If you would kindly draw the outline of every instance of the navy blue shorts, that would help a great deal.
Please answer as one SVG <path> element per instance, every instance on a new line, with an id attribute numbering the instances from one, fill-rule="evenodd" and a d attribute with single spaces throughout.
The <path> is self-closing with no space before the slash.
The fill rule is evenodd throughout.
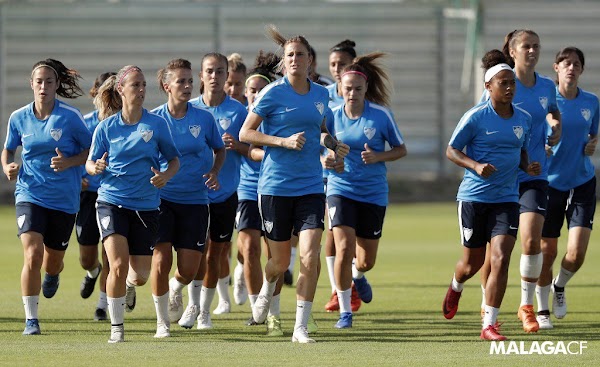
<path id="1" fill-rule="evenodd" d="M 118 234 L 126 237 L 128 242 L 130 255 L 146 255 L 151 256 L 158 239 L 159 217 L 159 210 L 142 211 L 138 211 L 127 209 L 111 204 L 103 202 L 97 202 L 96 207 L 102 241 L 111 234 Z"/>
<path id="2" fill-rule="evenodd" d="M 233 233 L 238 203 L 237 193 L 235 193 L 223 202 L 219 203 L 212 203 L 209 205 L 210 215 L 210 224 L 209 228 L 211 241 L 224 243 L 232 241 L 231 240 Z"/>
<path id="3" fill-rule="evenodd" d="M 43 237 L 44 245 L 54 250 L 63 251 L 67 249 L 75 221 L 76 214 L 71 214 L 56 210 L 45 208 L 35 204 L 27 202 L 20 202 L 15 205 L 16 209 L 16 216 L 18 228 L 18 236 L 27 232 L 35 232 L 40 233 Z"/>
<path id="4" fill-rule="evenodd" d="M 361 202 L 338 195 L 332 195 L 327 197 L 327 201 L 329 218 L 331 228 L 338 226 L 347 226 L 355 229 L 357 237 L 369 239 L 378 239 L 381 237 L 386 207 L 364 202 Z"/>
<path id="5" fill-rule="evenodd" d="M 582 227 L 592 229 L 596 205 L 596 179 L 595 177 L 587 182 L 569 191 L 560 191 L 551 187 L 549 188 L 548 211 L 541 236 L 548 238 L 556 238 L 560 237 L 560 233 L 565 219 L 566 218 L 569 229 L 575 227 Z"/>
<path id="6" fill-rule="evenodd" d="M 207 204 L 181 204 L 161 199 L 159 219 L 159 230 L 158 243 L 171 243 L 176 250 L 180 248 L 203 251 L 207 236 L 209 217 L 209 208 Z"/>
<path id="7" fill-rule="evenodd" d="M 268 239 L 275 241 L 287 241 L 291 239 L 292 231 L 296 234 L 303 230 L 320 228 L 324 229 L 325 194 L 309 194 L 307 195 L 290 197 L 282 196 L 260 195 L 259 198 L 262 218 L 265 230 L 265 234 Z"/>
<path id="8" fill-rule="evenodd" d="M 89 246 L 97 246 L 100 239 L 100 232 L 97 223 L 95 204 L 97 199 L 97 192 L 93 191 L 83 191 L 80 195 L 80 208 L 77 214 L 75 224 L 77 240 L 80 245 Z"/>
<path id="9" fill-rule="evenodd" d="M 262 223 L 262 219 L 260 215 L 260 211 L 258 205 L 258 201 L 250 200 L 241 200 L 238 204 L 237 212 L 236 217 L 236 227 L 239 232 L 246 229 L 252 229 L 256 230 L 263 231 Z"/>
<path id="10" fill-rule="evenodd" d="M 520 213 L 534 212 L 545 216 L 546 214 L 548 203 L 548 181 L 544 180 L 534 180 L 532 181 L 524 182 L 519 185 L 519 195 Z"/>
<path id="11" fill-rule="evenodd" d="M 459 225 L 461 236 L 461 242 L 465 247 L 472 248 L 477 248 L 484 247 L 494 237 L 500 235 L 509 235 L 516 238 L 519 221 L 519 203 L 486 203 L 458 201 L 458 213 Z"/>

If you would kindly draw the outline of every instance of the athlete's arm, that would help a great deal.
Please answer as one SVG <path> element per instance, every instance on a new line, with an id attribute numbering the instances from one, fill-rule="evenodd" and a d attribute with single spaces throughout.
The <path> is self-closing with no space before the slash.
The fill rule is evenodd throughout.
<path id="1" fill-rule="evenodd" d="M 7 149 L 3 149 L 1 156 L 1 162 L 3 169 L 4 173 L 9 181 L 15 180 L 17 178 L 20 166 L 14 162 L 14 158 L 15 152 Z"/>
<path id="2" fill-rule="evenodd" d="M 249 145 L 241 142 L 235 139 L 235 137 L 228 133 L 223 133 L 222 138 L 223 142 L 227 150 L 234 150 L 238 152 L 240 154 L 245 156 L 249 153 L 248 152 Z"/>
<path id="3" fill-rule="evenodd" d="M 521 149 L 521 152 L 519 168 L 524 171 L 531 176 L 536 176 L 540 174 L 541 174 L 541 164 L 538 162 L 533 162 L 529 163 L 529 159 L 527 150 L 525 149 Z"/>
<path id="4" fill-rule="evenodd" d="M 240 141 L 245 143 L 263 146 L 278 147 L 295 150 L 301 150 L 306 140 L 304 136 L 304 132 L 300 132 L 286 138 L 279 137 L 265 134 L 257 130 L 264 118 L 253 112 L 250 112 L 247 116 L 245 121 L 240 131 Z"/>
<path id="5" fill-rule="evenodd" d="M 399 159 L 407 155 L 407 150 L 405 144 L 398 146 L 393 147 L 389 150 L 380 152 L 373 151 L 365 142 L 365 150 L 361 152 L 361 158 L 365 164 L 371 164 L 379 162 L 385 162 L 394 161 Z"/>
<path id="6" fill-rule="evenodd" d="M 596 150 L 596 146 L 598 142 L 598 135 L 593 135 L 589 134 L 589 139 L 585 146 L 584 153 L 584 154 L 588 156 L 592 156 Z"/>
<path id="7" fill-rule="evenodd" d="M 80 153 L 74 156 L 69 157 L 65 157 L 61 151 L 57 147 L 56 149 L 57 156 L 51 158 L 51 162 L 50 167 L 54 169 L 55 172 L 60 172 L 72 167 L 77 166 L 83 165 L 87 162 L 87 157 L 89 154 L 89 149 L 85 149 Z"/>
<path id="8" fill-rule="evenodd" d="M 207 173 L 202 176 L 206 179 L 205 184 L 206 187 L 213 190 L 217 190 L 221 187 L 218 181 L 218 174 L 225 160 L 226 155 L 226 151 L 224 147 L 213 150 L 214 154 L 214 162 L 211 170 Z"/>
<path id="9" fill-rule="evenodd" d="M 250 145 L 249 147 L 247 156 L 253 161 L 257 162 L 261 162 L 264 157 L 264 149 L 260 146 Z"/>
<path id="10" fill-rule="evenodd" d="M 349 146 L 335 139 L 329 132 L 326 126 L 326 118 L 324 118 L 321 125 L 321 145 L 329 149 L 335 153 L 337 158 L 344 158 L 349 152 Z"/>
<path id="11" fill-rule="evenodd" d="M 448 159 L 457 165 L 464 168 L 470 169 L 474 171 L 483 178 L 487 178 L 491 176 L 491 174 L 495 172 L 496 168 L 492 164 L 488 163 L 480 163 L 472 159 L 465 154 L 461 151 L 449 145 L 448 146 L 446 151 L 446 155 Z"/>
<path id="12" fill-rule="evenodd" d="M 178 157 L 175 157 L 168 162 L 168 166 L 166 170 L 162 172 L 155 168 L 151 166 L 151 171 L 155 174 L 150 180 L 151 184 L 157 188 L 161 188 L 165 186 L 170 179 L 176 174 L 179 169 L 180 165 Z"/>
<path id="13" fill-rule="evenodd" d="M 551 136 L 548 136 L 548 145 L 553 146 L 557 144 L 560 140 L 562 132 L 561 115 L 559 110 L 558 110 L 548 113 L 546 119 L 552 130 Z"/>

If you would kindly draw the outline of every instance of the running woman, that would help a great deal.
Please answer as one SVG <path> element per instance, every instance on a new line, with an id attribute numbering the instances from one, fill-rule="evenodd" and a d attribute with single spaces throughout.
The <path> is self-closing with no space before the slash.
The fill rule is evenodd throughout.
<path id="1" fill-rule="evenodd" d="M 566 316 L 567 308 L 564 288 L 567 283 L 583 264 L 591 234 L 596 204 L 596 186 L 595 169 L 590 158 L 595 152 L 598 139 L 599 103 L 597 96 L 578 87 L 578 81 L 584 70 L 585 60 L 583 52 L 575 47 L 566 47 L 558 52 L 555 59 L 554 66 L 557 76 L 556 96 L 563 123 L 561 142 L 552 147 L 552 154 L 549 158 L 549 184 L 548 207 L 542 235 L 542 252 L 544 256 L 544 263 L 536 291 L 538 306 L 537 320 L 541 329 L 552 329 L 548 304 L 550 289 L 553 293 L 553 312 L 556 318 L 560 319 Z M 567 222 L 568 230 L 567 250 L 561 261 L 561 267 L 556 278 L 552 280 L 552 267 L 557 255 L 558 240 L 565 218 Z"/>
<path id="2" fill-rule="evenodd" d="M 23 247 L 24 260 L 21 276 L 21 290 L 26 320 L 23 335 L 34 335 L 41 334 L 38 318 L 38 308 L 40 288 L 46 298 L 53 298 L 59 286 L 59 275 L 64 267 L 64 258 L 79 207 L 79 195 L 81 188 L 81 168 L 90 147 L 91 135 L 87 129 L 79 110 L 57 99 L 56 95 L 66 98 L 75 98 L 84 94 L 78 84 L 80 76 L 76 70 L 70 69 L 58 60 L 48 59 L 35 63 L 31 71 L 30 82 L 35 101 L 13 112 L 9 119 L 6 138 L 1 157 L 3 171 L 10 182 L 16 180 L 15 199 L 18 234 Z M 22 145 L 22 165 L 15 162 L 15 151 Z M 41 271 L 42 267 L 46 273 L 41 285 Z"/>
<path id="3" fill-rule="evenodd" d="M 151 276 L 153 296 L 157 314 L 157 338 L 170 336 L 170 322 L 179 322 L 183 314 L 182 291 L 185 286 L 191 283 L 199 267 L 207 234 L 209 221 L 208 190 L 219 190 L 218 174 L 225 158 L 225 149 L 211 112 L 193 106 L 190 101 L 193 89 L 193 80 L 191 64 L 188 60 L 174 59 L 156 73 L 160 90 L 168 95 L 168 102 L 151 111 L 167 120 L 177 148 L 181 154 L 179 171 L 160 191 L 159 240 L 153 251 Z M 199 311 L 195 306 L 179 325 L 189 328 L 193 325 Z M 173 277 L 168 279 L 173 260 L 172 247 L 177 251 L 177 269 Z M 161 156 L 161 170 L 167 169 L 167 160 Z M 199 299 L 193 303 L 199 303 Z"/>
<path id="4" fill-rule="evenodd" d="M 451 138 L 445 155 L 453 162 L 466 170 L 457 194 L 459 223 L 463 253 L 455 268 L 455 273 L 443 303 L 443 313 L 446 319 L 452 319 L 458 310 L 458 304 L 465 282 L 478 272 L 484 263 L 486 255 L 486 243 L 490 242 L 491 260 L 491 271 L 486 284 L 486 297 L 485 314 L 480 338 L 486 340 L 506 340 L 499 332 L 496 322 L 500 306 L 506 289 L 510 256 L 515 243 L 519 222 L 519 195 L 517 177 L 519 167 L 532 175 L 540 175 L 541 167 L 539 162 L 528 163 L 527 146 L 531 129 L 531 115 L 512 103 L 516 87 L 515 73 L 507 63 L 506 57 L 497 49 L 486 53 L 482 60 L 485 75 L 484 80 L 489 99 L 472 108 L 462 117 Z"/>
<path id="5" fill-rule="evenodd" d="M 161 117 L 147 111 L 143 106 L 146 93 L 146 81 L 141 69 L 133 64 L 120 69 L 117 75 L 109 77 L 101 87 L 95 99 L 101 121 L 94 133 L 86 168 L 89 175 L 101 175 L 101 179 L 96 208 L 103 244 L 108 258 L 110 269 L 106 287 L 111 325 L 110 343 L 124 342 L 124 313 L 126 306 L 132 309 L 135 304 L 135 297 L 130 297 L 129 303 L 126 296 L 127 291 L 146 282 L 150 272 L 153 251 L 158 239 L 160 198 L 159 190 L 178 172 L 180 154 L 175 146 L 167 122 Z M 168 163 L 166 170 L 162 171 L 159 161 L 161 154 Z"/>
<path id="6" fill-rule="evenodd" d="M 263 89 L 255 101 L 240 133 L 241 141 L 264 147 L 265 151 L 260 173 L 258 191 L 262 216 L 271 255 L 265 266 L 265 279 L 253 309 L 254 320 L 259 323 L 266 319 L 277 281 L 289 266 L 291 248 L 290 241 L 293 230 L 299 233 L 299 248 L 302 265 L 297 282 L 297 298 L 296 321 L 292 338 L 292 342 L 307 343 L 315 342 L 308 335 L 307 325 L 318 278 L 320 240 L 322 235 L 325 204 L 322 182 L 322 169 L 319 158 L 319 141 L 342 158 L 348 153 L 348 146 L 335 140 L 327 131 L 325 126 L 328 98 L 326 89 L 310 81 L 308 73 L 311 60 L 309 53 L 310 45 L 302 35 L 287 39 L 272 25 L 267 28 L 268 36 L 283 49 L 283 66 L 286 71 L 286 76 Z M 260 125 L 263 132 L 257 131 Z"/>

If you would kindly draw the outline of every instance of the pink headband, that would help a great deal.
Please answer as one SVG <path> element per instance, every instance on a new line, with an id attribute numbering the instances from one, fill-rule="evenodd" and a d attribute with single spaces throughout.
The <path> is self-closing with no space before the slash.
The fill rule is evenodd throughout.
<path id="1" fill-rule="evenodd" d="M 140 71 L 141 73 L 141 68 L 140 70 L 137 66 L 133 66 L 128 69 L 126 69 L 119 80 L 117 84 L 117 88 L 120 86 L 126 75 L 132 71 Z"/>
<path id="2" fill-rule="evenodd" d="M 358 75 L 362 77 L 367 81 L 368 80 L 367 75 L 359 71 L 351 70 L 352 71 L 347 71 L 343 73 L 341 77 L 342 77 L 348 74 L 354 74 Z"/>

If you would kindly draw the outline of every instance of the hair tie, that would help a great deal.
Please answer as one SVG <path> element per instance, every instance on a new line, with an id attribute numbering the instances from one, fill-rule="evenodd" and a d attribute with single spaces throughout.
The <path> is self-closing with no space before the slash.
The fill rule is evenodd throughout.
<path id="1" fill-rule="evenodd" d="M 269 85 L 271 82 L 271 80 L 267 77 L 261 74 L 252 74 L 254 75 L 250 75 L 246 80 L 245 85 L 247 88 L 248 82 L 249 82 L 251 78 L 255 77 L 259 77 L 265 80 Z"/>
<path id="2" fill-rule="evenodd" d="M 489 82 L 493 77 L 501 71 L 505 70 L 509 70 L 514 73 L 513 69 L 507 64 L 505 63 L 501 63 L 492 67 L 485 72 L 484 80 L 485 82 Z"/>
<path id="3" fill-rule="evenodd" d="M 343 77 L 348 74 L 355 74 L 360 76 L 364 78 L 366 82 L 368 80 L 367 75 L 359 71 L 351 70 L 343 73 L 341 77 Z"/>
<path id="4" fill-rule="evenodd" d="M 141 68 L 140 70 L 137 66 L 133 66 L 123 72 L 123 73 L 117 84 L 117 88 L 120 86 L 126 75 L 132 71 L 136 70 L 141 72 Z"/>
<path id="5" fill-rule="evenodd" d="M 36 70 L 40 68 L 45 67 L 49 68 L 55 73 L 57 80 L 59 80 L 59 76 L 57 71 L 51 66 L 46 64 L 40 64 L 33 69 L 31 73 L 31 78 L 33 78 L 33 75 Z"/>

